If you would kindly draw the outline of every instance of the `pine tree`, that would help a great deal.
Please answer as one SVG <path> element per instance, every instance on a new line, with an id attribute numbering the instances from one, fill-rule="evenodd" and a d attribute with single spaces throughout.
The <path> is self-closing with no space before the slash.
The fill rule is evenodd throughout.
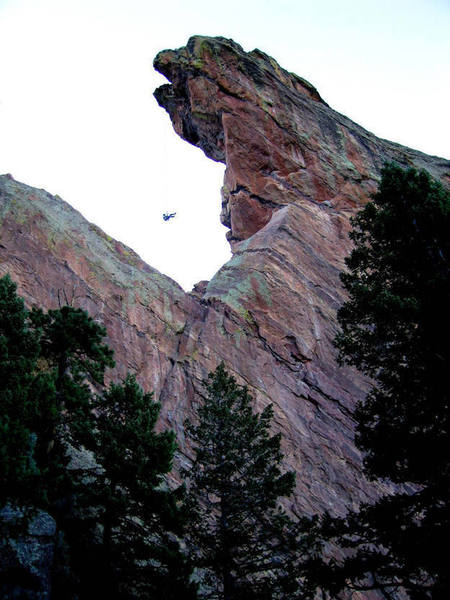
<path id="1" fill-rule="evenodd" d="M 85 501 L 95 511 L 93 520 L 101 526 L 101 533 L 97 544 L 92 544 L 92 534 L 88 539 L 87 555 L 92 577 L 83 574 L 87 585 L 81 597 L 96 597 L 100 594 L 111 599 L 141 598 L 194 599 L 196 586 L 189 581 L 190 571 L 175 536 L 182 532 L 183 516 L 180 504 L 181 490 L 170 491 L 166 483 L 166 476 L 171 469 L 176 446 L 174 432 L 165 430 L 158 433 L 155 429 L 161 406 L 152 399 L 152 394 L 143 392 L 133 376 L 128 375 L 121 385 L 112 383 L 102 396 L 98 396 L 95 408 L 96 420 L 95 430 L 88 446 L 93 452 L 99 467 L 91 476 Z"/>
<path id="2" fill-rule="evenodd" d="M 352 551 L 342 563 L 333 565 L 334 593 L 349 584 L 360 589 L 378 588 L 387 591 L 402 587 L 414 599 L 449 598 L 450 580 L 447 561 L 442 550 L 450 534 L 450 403 L 447 378 L 450 367 L 447 334 L 450 329 L 450 194 L 424 171 L 402 170 L 393 164 L 383 169 L 380 189 L 373 199 L 353 220 L 352 238 L 355 248 L 346 262 L 349 270 L 341 276 L 350 297 L 337 314 L 342 329 L 336 340 L 342 362 L 355 366 L 374 380 L 374 385 L 366 399 L 357 406 L 357 444 L 364 453 L 366 474 L 372 479 L 387 478 L 406 485 L 411 492 L 380 499 L 374 506 L 364 506 L 359 514 L 350 514 L 346 520 L 327 520 L 325 527 L 327 534 Z"/>
<path id="3" fill-rule="evenodd" d="M 281 472 L 282 454 L 280 448 L 280 434 L 270 436 L 270 426 L 273 414 L 272 406 L 266 407 L 261 414 L 254 413 L 251 407 L 252 400 L 246 388 L 238 385 L 221 364 L 204 383 L 206 395 L 198 411 L 198 424 L 187 424 L 194 446 L 195 458 L 192 468 L 186 472 L 191 520 L 189 528 L 189 545 L 202 585 L 202 598 L 227 600 L 248 599 L 309 598 L 314 592 L 301 584 L 302 560 L 314 553 L 317 548 L 312 536 L 313 524 L 306 519 L 296 523 L 290 519 L 279 505 L 279 499 L 291 495 L 295 484 L 294 472 Z"/>
<path id="4" fill-rule="evenodd" d="M 190 566 L 181 550 L 177 534 L 181 533 L 184 520 L 181 499 L 183 490 L 171 491 L 165 485 L 165 476 L 171 468 L 176 445 L 173 432 L 154 432 L 160 406 L 141 390 L 131 375 L 120 385 L 113 384 L 104 392 L 103 378 L 106 367 L 114 365 L 113 352 L 103 341 L 106 331 L 82 310 L 67 306 L 46 312 L 36 309 L 27 311 L 21 298 L 17 297 L 15 284 L 6 275 L 0 282 L 0 509 L 8 503 L 24 508 L 26 516 L 38 508 L 44 509 L 55 518 L 66 549 L 65 565 L 57 565 L 53 581 L 53 592 L 56 597 L 88 599 L 105 595 L 119 599 L 143 597 L 192 600 L 196 598 L 196 585 L 190 581 Z M 69 463 L 74 450 L 91 451 L 92 465 L 74 469 Z M 19 536 L 28 520 L 13 526 L 0 518 L 1 534 Z"/>
<path id="5" fill-rule="evenodd" d="M 87 434 L 91 432 L 95 423 L 92 411 L 93 395 L 88 384 L 100 383 L 105 367 L 112 365 L 112 351 L 100 342 L 106 332 L 83 311 L 67 307 L 45 313 L 38 309 L 27 310 L 22 299 L 16 294 L 16 286 L 7 274 L 0 282 L 0 510 L 9 503 L 16 517 L 22 514 L 25 519 L 0 519 L 0 526 L 6 536 L 20 536 L 37 509 L 42 509 L 54 517 L 60 530 L 64 529 L 83 480 L 84 470 L 67 469 L 73 448 L 81 449 Z"/>
<path id="6" fill-rule="evenodd" d="M 367 472 L 374 477 L 388 477 L 393 480 L 427 484 L 449 466 L 449 393 L 445 375 L 450 365 L 446 336 L 439 333 L 449 331 L 450 315 L 448 309 L 450 294 L 450 241 L 448 233 L 450 222 L 450 194 L 424 171 L 407 170 L 392 165 L 384 168 L 379 191 L 372 200 L 355 218 L 351 235 L 355 248 L 346 262 L 349 271 L 342 274 L 342 280 L 350 298 L 337 313 L 342 330 L 336 341 L 342 360 L 374 378 L 375 386 L 365 401 L 359 404 L 356 416 L 358 421 L 357 443 L 364 452 Z"/>
<path id="7" fill-rule="evenodd" d="M 106 329 L 94 321 L 85 310 L 65 305 L 56 310 L 49 310 L 46 314 L 40 309 L 32 309 L 30 316 L 34 326 L 40 330 L 41 357 L 46 361 L 47 370 L 51 370 L 54 378 L 62 421 L 58 433 L 60 438 L 76 447 L 82 445 L 84 433 L 89 433 L 93 425 L 92 416 L 92 386 L 102 387 L 106 367 L 114 367 L 113 352 L 102 340 L 106 335 Z"/>
<path id="8" fill-rule="evenodd" d="M 15 410 L 26 411 L 30 420 L 23 420 L 29 428 L 33 443 L 32 460 L 38 477 L 33 480 L 28 477 L 24 480 L 24 497 L 28 497 L 28 503 L 39 494 L 39 501 L 34 505 L 49 511 L 59 522 L 70 509 L 73 495 L 82 473 L 67 469 L 73 449 L 81 449 L 85 438 L 94 426 L 92 411 L 93 394 L 89 385 L 101 383 L 106 366 L 113 366 L 112 350 L 101 342 L 105 332 L 104 328 L 93 321 L 85 311 L 66 306 L 56 310 L 51 310 L 47 313 L 35 308 L 30 311 L 23 309 L 28 329 L 36 344 L 34 363 L 23 377 L 21 381 L 31 381 L 32 394 L 27 401 L 16 394 L 14 398 Z M 16 348 L 19 355 L 26 353 L 26 346 Z"/>
<path id="9" fill-rule="evenodd" d="M 28 507 L 30 503 L 42 503 L 45 492 L 42 487 L 42 466 L 36 463 L 36 447 L 38 443 L 35 426 L 39 419 L 39 409 L 48 394 L 50 404 L 54 392 L 50 383 L 46 387 L 43 381 L 36 379 L 37 363 L 40 353 L 39 336 L 28 319 L 28 312 L 25 308 L 23 300 L 17 296 L 16 286 L 7 275 L 0 279 L 0 508 L 9 502 Z"/>

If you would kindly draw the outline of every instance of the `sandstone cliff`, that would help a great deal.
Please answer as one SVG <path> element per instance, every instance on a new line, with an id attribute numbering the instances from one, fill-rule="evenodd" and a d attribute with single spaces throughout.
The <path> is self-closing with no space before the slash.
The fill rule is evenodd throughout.
<path id="1" fill-rule="evenodd" d="M 176 283 L 145 264 L 133 251 L 106 235 L 59 198 L 17 182 L 7 175 L 0 178 L 0 273 L 11 272 L 27 302 L 53 308 L 58 303 L 58 290 L 64 289 L 75 305 L 85 308 L 108 328 L 109 343 L 114 347 L 120 376 L 128 369 L 137 373 L 140 382 L 161 401 L 163 422 L 177 430 L 181 463 L 189 456 L 189 440 L 185 439 L 183 422 L 199 399 L 201 379 L 222 360 L 230 371 L 253 392 L 259 409 L 273 401 L 275 409 L 275 427 L 282 431 L 287 464 L 298 472 L 296 493 L 291 508 L 297 513 L 328 509 L 337 515 L 380 492 L 361 477 L 361 458 L 354 446 L 352 408 L 369 386 L 355 371 L 337 367 L 332 341 L 336 331 L 335 313 L 344 296 L 338 277 L 350 248 L 348 237 L 349 218 L 374 192 L 385 160 L 425 168 L 444 182 L 450 182 L 448 162 L 377 138 L 328 106 L 311 84 L 281 68 L 274 60 L 258 50 L 248 53 L 231 40 L 195 36 L 181 50 L 160 52 L 154 66 L 171 81 L 154 92 L 159 103 L 168 111 L 176 132 L 189 142 L 200 147 L 208 157 L 226 164 L 221 221 L 228 226 L 233 258 L 208 282 L 202 282 L 188 295 Z"/>

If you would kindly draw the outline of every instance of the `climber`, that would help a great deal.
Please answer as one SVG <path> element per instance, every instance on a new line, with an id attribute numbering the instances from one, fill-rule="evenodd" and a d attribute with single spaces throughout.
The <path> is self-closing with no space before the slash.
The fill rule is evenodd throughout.
<path id="1" fill-rule="evenodd" d="M 176 216 L 176 212 L 173 213 L 164 213 L 163 216 L 164 221 L 167 221 Z"/>

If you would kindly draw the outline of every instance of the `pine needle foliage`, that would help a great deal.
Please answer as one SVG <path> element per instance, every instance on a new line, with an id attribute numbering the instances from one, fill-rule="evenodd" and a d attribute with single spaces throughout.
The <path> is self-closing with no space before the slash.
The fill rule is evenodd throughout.
<path id="1" fill-rule="evenodd" d="M 92 478 L 87 497 L 87 504 L 95 509 L 95 521 L 101 529 L 97 545 L 89 544 L 90 562 L 96 572 L 97 586 L 87 580 L 90 595 L 99 594 L 122 600 L 134 598 L 195 598 L 195 586 L 188 581 L 190 573 L 174 533 L 180 534 L 183 526 L 182 489 L 171 491 L 164 480 L 171 469 L 176 445 L 173 431 L 155 431 L 161 405 L 154 401 L 151 393 L 144 393 L 134 376 L 128 375 L 121 384 L 112 383 L 102 396 L 97 398 L 95 409 L 96 419 L 95 433 L 89 445 L 100 467 Z"/>
<path id="2" fill-rule="evenodd" d="M 0 279 L 0 508 L 9 502 L 21 505 L 44 502 L 47 494 L 42 479 L 47 465 L 38 463 L 36 453 L 41 445 L 36 433 L 36 426 L 41 420 L 42 410 L 51 423 L 55 418 L 55 390 L 51 382 L 36 375 L 38 358 L 40 354 L 39 335 L 30 322 L 22 299 L 17 296 L 15 283 L 7 275 Z"/>
<path id="3" fill-rule="evenodd" d="M 309 598 L 312 590 L 301 584 L 302 560 L 315 552 L 316 546 L 312 533 L 313 523 L 306 519 L 295 523 L 280 506 L 279 499 L 289 497 L 294 489 L 295 475 L 292 471 L 282 472 L 281 434 L 270 435 L 273 408 L 270 404 L 260 414 L 253 412 L 252 399 L 246 388 L 238 385 L 222 364 L 204 381 L 205 397 L 198 410 L 198 423 L 186 425 L 194 445 L 195 458 L 192 468 L 186 473 L 191 520 L 188 531 L 188 544 L 201 581 L 201 597 L 222 600 L 254 599 Z"/>
<path id="4" fill-rule="evenodd" d="M 176 446 L 173 432 L 155 430 L 160 408 L 150 394 L 145 394 L 131 374 L 120 384 L 113 383 L 105 390 L 103 378 L 106 368 L 114 366 L 113 352 L 104 341 L 106 330 L 81 309 L 68 306 L 46 312 L 35 308 L 28 312 L 9 275 L 0 279 L 0 519 L 1 541 L 21 539 L 36 509 L 43 509 L 55 519 L 60 539 L 56 554 L 52 584 L 53 596 L 84 600 L 102 597 L 119 600 L 139 598 L 195 599 L 197 585 L 191 581 L 189 564 L 180 548 L 179 538 L 185 518 L 182 506 L 183 489 L 171 491 L 164 478 L 171 469 Z M 14 570 L 1 576 L 8 579 L 6 594 L 24 592 Z M 25 518 L 13 523 L 1 511 L 8 504 Z M 74 452 L 79 464 L 73 464 Z"/>
<path id="5" fill-rule="evenodd" d="M 352 221 L 353 229 L 350 235 L 356 246 L 346 261 L 348 269 L 341 277 L 350 298 L 337 313 L 341 331 L 335 340 L 342 362 L 352 365 L 373 378 L 374 384 L 366 399 L 356 409 L 357 428 L 356 443 L 363 452 L 366 474 L 373 479 L 389 479 L 404 486 L 403 490 L 341 520 L 326 519 L 323 530 L 328 538 L 350 551 L 344 561 L 328 563 L 332 568 L 323 572 L 334 595 L 347 586 L 362 590 L 379 589 L 388 597 L 400 588 L 413 600 L 442 599 L 450 597 L 450 580 L 445 548 L 450 534 L 450 418 L 448 333 L 450 329 L 450 193 L 424 171 L 404 170 L 392 164 L 384 168 L 378 193 Z"/>
<path id="6" fill-rule="evenodd" d="M 380 189 L 373 199 L 352 221 L 353 229 L 350 236 L 356 245 L 346 263 L 349 270 L 341 275 L 350 297 L 337 314 L 342 330 L 335 340 L 342 361 L 355 366 L 375 380 L 375 386 L 365 401 L 357 409 L 357 443 L 364 452 L 367 473 L 374 477 L 386 477 L 399 482 L 407 481 L 426 484 L 448 470 L 450 454 L 449 434 L 450 398 L 445 374 L 450 370 L 450 360 L 446 332 L 450 331 L 450 193 L 425 172 L 412 169 L 404 171 L 393 164 L 383 170 Z"/>

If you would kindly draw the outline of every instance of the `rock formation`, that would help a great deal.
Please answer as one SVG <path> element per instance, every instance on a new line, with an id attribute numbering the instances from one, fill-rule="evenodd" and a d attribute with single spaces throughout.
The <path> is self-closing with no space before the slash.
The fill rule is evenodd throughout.
<path id="1" fill-rule="evenodd" d="M 185 140 L 201 148 L 209 158 L 227 165 L 222 193 L 223 199 L 222 223 L 230 228 L 229 237 L 232 247 L 255 234 L 269 222 L 274 212 L 286 206 L 323 203 L 341 214 L 361 206 L 376 189 L 380 170 L 384 162 L 393 160 L 402 166 L 426 167 L 436 178 L 446 177 L 449 184 L 448 162 L 431 157 L 376 137 L 343 116 L 330 109 L 313 86 L 296 75 L 283 70 L 275 60 L 258 50 L 248 53 L 232 40 L 195 36 L 190 39 L 187 46 L 176 51 L 163 51 L 155 58 L 154 67 L 172 82 L 155 90 L 156 100 L 169 112 L 175 131 Z"/>
<path id="2" fill-rule="evenodd" d="M 160 52 L 154 66 L 171 81 L 154 92 L 158 101 L 168 112 L 178 135 L 202 149 L 209 158 L 226 163 L 221 219 L 228 227 L 233 256 L 210 281 L 198 284 L 191 293 L 185 293 L 176 283 L 145 264 L 133 251 L 106 235 L 59 198 L 16 182 L 9 176 L 0 177 L 0 274 L 9 271 L 29 305 L 58 306 L 58 289 L 108 327 L 109 342 L 115 348 L 119 376 L 131 369 L 162 403 L 162 423 L 177 430 L 181 464 L 189 459 L 189 441 L 185 437 L 183 423 L 200 399 L 202 378 L 222 360 L 239 381 L 248 385 L 259 409 L 272 401 L 275 409 L 274 427 L 282 432 L 287 466 L 297 470 L 297 488 L 290 509 L 298 514 L 328 510 L 337 515 L 380 493 L 381 486 L 370 484 L 361 476 L 361 458 L 353 443 L 352 407 L 367 391 L 369 383 L 355 371 L 337 366 L 332 341 L 336 332 L 336 310 L 345 297 L 338 277 L 351 246 L 347 236 L 350 218 L 375 190 L 383 162 L 394 160 L 401 165 L 425 168 L 444 182 L 450 183 L 449 162 L 379 139 L 329 107 L 311 84 L 286 71 L 259 49 L 247 54 L 232 40 L 195 36 L 180 50 Z"/>
<path id="3" fill-rule="evenodd" d="M 51 516 L 42 511 L 38 511 L 29 521 L 26 532 L 20 535 L 7 538 L 0 537 L 0 597 L 6 599 L 47 600 L 51 599 L 51 587 L 52 567 L 57 540 L 57 530 L 55 521 Z M 14 526 L 23 516 L 19 510 L 4 506 L 0 511 L 0 518 L 2 522 Z"/>

